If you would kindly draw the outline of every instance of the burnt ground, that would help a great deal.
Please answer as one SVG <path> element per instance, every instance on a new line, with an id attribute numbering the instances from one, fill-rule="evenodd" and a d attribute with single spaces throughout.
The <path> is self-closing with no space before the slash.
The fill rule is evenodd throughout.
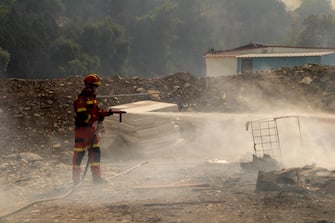
<path id="1" fill-rule="evenodd" d="M 162 150 L 151 156 L 127 156 L 125 150 L 120 157 L 116 148 L 103 149 L 102 170 L 109 183 L 105 185 L 92 185 L 89 172 L 80 188 L 63 198 L 71 188 L 71 163 L 73 134 L 72 101 L 82 88 L 82 77 L 70 77 L 61 79 L 41 80 L 5 79 L 0 84 L 1 100 L 0 115 L 2 123 L 0 127 L 1 136 L 0 175 L 0 217 L 24 207 L 16 213 L 0 219 L 0 222 L 311 222 L 335 222 L 335 195 L 323 189 L 299 191 L 255 192 L 257 172 L 242 170 L 238 162 L 223 163 L 210 161 L 205 148 L 194 150 L 186 156 L 183 149 L 192 147 L 195 142 L 187 141 L 182 144 Z M 187 73 L 179 73 L 158 78 L 121 77 L 117 76 L 105 77 L 102 85 L 98 90 L 99 96 L 113 96 L 101 99 L 103 107 L 148 99 L 178 104 L 182 112 L 253 114 L 283 111 L 311 113 L 316 112 L 331 115 L 335 113 L 335 67 L 306 65 L 299 67 L 282 69 L 254 74 L 246 74 L 235 76 L 199 78 Z M 56 200 L 32 203 L 31 202 L 57 197 Z M 159 97 L 147 94 L 151 92 L 159 93 Z M 134 94 L 130 97 L 124 94 Z"/>

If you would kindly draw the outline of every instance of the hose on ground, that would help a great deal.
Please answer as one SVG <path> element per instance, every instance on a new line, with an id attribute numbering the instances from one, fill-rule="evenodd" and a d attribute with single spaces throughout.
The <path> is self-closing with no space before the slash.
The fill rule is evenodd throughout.
<path id="1" fill-rule="evenodd" d="M 71 187 L 69 190 L 69 191 L 62 195 L 56 197 L 50 198 L 46 198 L 37 200 L 27 203 L 16 209 L 4 214 L 0 215 L 0 220 L 8 217 L 25 209 L 31 206 L 36 204 L 45 202 L 50 201 L 59 200 L 64 199 L 70 195 L 77 189 L 79 189 L 84 178 L 86 174 L 88 168 L 87 167 L 89 163 L 89 159 L 88 157 L 87 161 L 84 173 L 83 172 L 82 178 L 79 184 L 76 185 Z M 131 171 L 148 163 L 149 162 L 145 161 L 117 174 L 111 177 L 107 178 L 107 180 L 109 180 L 127 173 Z"/>

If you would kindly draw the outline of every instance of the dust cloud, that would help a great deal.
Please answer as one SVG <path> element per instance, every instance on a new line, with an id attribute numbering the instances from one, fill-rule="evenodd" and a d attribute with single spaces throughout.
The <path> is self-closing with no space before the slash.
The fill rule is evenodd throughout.
<path id="1" fill-rule="evenodd" d="M 199 113 L 189 113 L 177 114 L 177 123 L 180 127 L 180 133 L 181 137 L 184 141 L 180 148 L 173 150 L 175 156 L 187 160 L 196 160 L 201 162 L 205 162 L 209 160 L 225 160 L 228 162 L 236 162 L 252 160 L 252 155 L 254 152 L 254 144 L 251 131 L 246 129 L 246 122 L 263 119 L 275 119 L 277 124 L 278 133 L 281 153 L 281 157 L 276 158 L 285 168 L 296 167 L 307 165 L 315 165 L 325 168 L 334 168 L 335 150 L 333 146 L 335 142 L 333 135 L 335 131 L 335 116 L 321 113 L 315 114 L 298 113 L 292 114 L 277 111 L 273 113 L 255 114 Z"/>
<path id="2" fill-rule="evenodd" d="M 297 137 L 297 133 L 295 133 L 296 137 L 295 140 L 287 140 L 287 142 L 297 146 L 291 147 L 287 146 L 283 147 L 284 152 L 283 156 L 286 157 L 286 161 L 288 165 L 293 166 L 299 164 L 314 164 L 320 167 L 334 169 L 335 167 L 334 161 L 335 157 L 335 150 L 334 146 L 335 140 L 333 136 L 335 129 L 335 116 L 331 115 L 323 114 L 303 114 L 300 116 L 301 136 L 301 146 L 299 149 L 299 145 L 296 145 L 298 140 Z M 283 131 L 283 133 L 288 133 Z"/>
<path id="3" fill-rule="evenodd" d="M 335 129 L 335 116 L 326 114 L 308 114 L 302 113 L 293 115 L 278 111 L 272 114 L 266 113 L 260 114 L 196 113 L 189 112 L 183 113 L 165 113 L 153 112 L 150 116 L 170 116 L 179 127 L 180 135 L 180 142 L 175 145 L 172 138 L 170 145 L 165 145 L 157 149 L 159 153 L 138 159 L 129 158 L 118 162 L 105 156 L 108 148 L 103 148 L 103 160 L 102 164 L 103 174 L 105 178 L 111 177 L 115 174 L 140 163 L 144 159 L 149 158 L 149 163 L 135 170 L 133 174 L 127 174 L 111 180 L 111 184 L 100 189 L 86 185 L 91 185 L 91 175 L 89 171 L 83 183 L 83 188 L 79 191 L 93 192 L 88 196 L 80 192 L 70 199 L 83 202 L 89 201 L 111 201 L 116 202 L 131 199 L 140 201 L 146 199 L 163 199 L 177 200 L 186 194 L 185 190 L 172 190 L 168 192 L 164 190 L 137 190 L 132 187 L 136 186 L 157 185 L 181 184 L 190 181 L 192 166 L 203 165 L 213 160 L 224 161 L 231 164 L 238 164 L 242 161 L 251 161 L 254 152 L 253 139 L 250 129 L 246 129 L 246 123 L 249 121 L 265 119 L 276 119 L 280 141 L 282 156 L 279 161 L 283 164 L 284 168 L 297 167 L 314 164 L 319 167 L 330 168 L 335 168 L 334 162 L 335 154 L 333 133 Z M 8 208 L 8 202 L 3 202 L 11 199 L 0 189 L 0 209 Z M 70 171 L 58 172 L 59 180 L 70 179 Z M 212 173 L 206 169 L 202 168 L 207 175 Z M 45 198 L 51 195 L 46 193 Z M 228 174 L 223 172 L 219 174 Z"/>
<path id="4" fill-rule="evenodd" d="M 335 129 L 335 117 L 327 115 L 310 115 L 306 114 L 298 115 L 297 117 L 288 115 L 288 118 L 279 118 L 287 116 L 284 112 L 282 116 L 273 116 L 264 114 L 262 118 L 277 118 L 278 131 L 281 153 L 281 157 L 277 157 L 283 166 L 287 168 L 314 164 L 320 167 L 329 168 L 335 168 L 334 160 L 335 158 L 335 150 L 333 147 L 335 140 L 333 136 Z M 247 116 L 228 114 L 222 114 L 222 121 L 205 121 L 206 125 L 202 125 L 198 139 L 198 145 L 214 157 L 231 161 L 237 161 L 243 158 L 247 158 L 249 154 L 254 153 L 253 146 L 253 139 L 250 131 L 246 131 L 245 124 L 248 120 L 258 120 L 262 115 L 251 115 Z M 248 158 L 251 160 L 251 156 Z"/>
<path id="5" fill-rule="evenodd" d="M 7 191 L 9 190 L 3 187 L 0 187 L 0 208 L 1 212 L 9 211 L 10 209 L 14 208 L 18 201 L 18 198 L 17 198 L 12 194 Z"/>
<path id="6" fill-rule="evenodd" d="M 180 143 L 175 144 L 176 139 L 171 139 L 171 144 L 166 144 L 154 150 L 158 153 L 148 153 L 140 159 L 150 160 L 147 165 L 135 170 L 136 174 L 130 174 L 126 176 L 128 186 L 141 182 L 140 186 L 155 185 L 159 184 L 163 185 L 183 183 L 192 175 L 192 166 L 198 166 L 208 177 L 213 171 L 206 169 L 211 161 L 222 161 L 231 166 L 228 173 L 223 169 L 221 175 L 241 172 L 239 163 L 251 161 L 254 150 L 254 144 L 251 130 L 246 128 L 246 122 L 265 119 L 275 119 L 277 124 L 282 156 L 275 159 L 282 164 L 283 168 L 300 167 L 308 165 L 314 165 L 325 168 L 335 168 L 333 161 L 335 157 L 333 146 L 335 139 L 331 136 L 335 129 L 335 116 L 324 114 L 289 114 L 284 112 L 276 111 L 277 112 L 260 114 L 196 113 L 189 112 L 181 113 L 170 113 L 152 112 L 149 116 L 162 117 L 170 117 L 179 126 L 180 136 Z M 173 190 L 168 192 L 164 190 L 150 190 L 138 191 L 121 185 L 119 190 L 113 196 L 113 200 L 122 200 L 130 197 L 137 200 L 162 198 L 176 200 L 186 193 L 182 190 Z M 115 181 L 116 188 L 120 179 Z M 112 166 L 118 164 L 111 161 Z"/>

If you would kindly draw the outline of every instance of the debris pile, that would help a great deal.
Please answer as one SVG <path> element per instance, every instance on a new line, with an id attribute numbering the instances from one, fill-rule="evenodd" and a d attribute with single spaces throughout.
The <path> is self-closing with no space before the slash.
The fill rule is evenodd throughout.
<path id="1" fill-rule="evenodd" d="M 273 159 L 270 155 L 266 154 L 263 155 L 263 157 L 259 157 L 254 154 L 253 153 L 252 159 L 253 157 L 252 161 L 248 162 L 241 162 L 240 164 L 241 168 L 247 171 L 270 171 L 277 170 L 281 169 L 281 165 L 279 164 L 277 160 Z"/>
<path id="2" fill-rule="evenodd" d="M 334 91 L 335 67 L 312 65 L 305 65 L 300 67 L 290 68 L 284 68 L 267 73 L 245 74 L 233 76 L 215 77 L 195 77 L 189 73 L 178 73 L 158 78 L 122 77 L 118 76 L 104 77 L 102 85 L 98 90 L 98 96 L 108 96 L 100 100 L 104 107 L 134 102 L 147 99 L 154 99 L 158 101 L 178 104 L 180 111 L 211 112 L 237 112 L 241 113 L 262 111 L 277 108 L 312 110 L 316 109 L 325 111 L 334 112 L 335 102 Z M 62 151 L 71 148 L 73 129 L 72 102 L 83 87 L 82 77 L 75 76 L 66 78 L 37 80 L 25 79 L 6 79 L 0 82 L 1 103 L 0 110 L 0 116 L 2 123 L 0 130 L 1 135 L 0 146 L 4 152 L 32 151 L 37 150 L 48 151 L 53 150 Z M 150 92 L 155 92 L 154 97 L 150 97 Z"/>
<path id="3" fill-rule="evenodd" d="M 119 110 L 128 111 L 127 118 L 120 121 L 120 119 L 114 115 L 104 121 L 105 131 L 106 135 L 103 137 L 111 138 L 114 136 L 120 136 L 128 146 L 128 148 L 136 148 L 137 152 L 145 152 L 154 151 L 167 145 L 173 145 L 179 137 L 179 129 L 172 117 L 160 116 L 153 115 L 156 112 L 178 112 L 176 104 L 148 101 L 140 101 L 129 104 L 125 104 L 117 106 L 112 106 L 112 109 Z M 119 145 L 112 147 L 121 147 Z"/>
<path id="4" fill-rule="evenodd" d="M 293 192 L 316 191 L 321 191 L 330 194 L 335 195 L 335 171 L 331 171 L 326 169 L 320 168 L 313 166 L 306 166 L 301 168 L 294 168 L 286 169 L 279 171 L 273 171 L 267 172 L 259 171 L 258 175 L 256 187 L 256 191 L 260 192 L 263 191 L 278 191 Z"/>

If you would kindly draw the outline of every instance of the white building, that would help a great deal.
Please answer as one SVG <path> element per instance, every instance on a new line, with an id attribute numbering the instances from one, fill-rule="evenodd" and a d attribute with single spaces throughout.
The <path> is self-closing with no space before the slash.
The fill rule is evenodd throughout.
<path id="1" fill-rule="evenodd" d="M 244 73 L 252 73 L 263 70 L 277 69 L 283 67 L 288 67 L 299 66 L 305 64 L 314 64 L 335 65 L 335 48 L 298 47 L 266 45 L 255 43 L 249 43 L 249 44 L 236 48 L 228 50 L 217 50 L 212 49 L 206 52 L 204 55 L 206 67 L 206 76 L 217 76 L 234 75 Z"/>

